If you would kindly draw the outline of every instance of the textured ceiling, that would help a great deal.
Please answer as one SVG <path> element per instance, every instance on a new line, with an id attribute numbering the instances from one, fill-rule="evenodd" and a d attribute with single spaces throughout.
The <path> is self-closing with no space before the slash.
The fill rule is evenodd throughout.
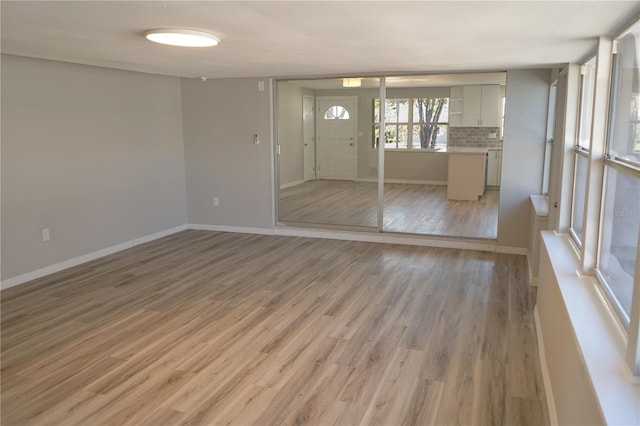
<path id="1" fill-rule="evenodd" d="M 595 50 L 597 35 L 613 34 L 640 12 L 640 2 L 545 1 L 402 2 L 278 2 L 98 1 L 39 1 L 1 1 L 1 19 L 2 53 L 13 54 L 152 73 L 190 77 L 221 77 L 363 75 L 470 70 L 475 71 L 530 67 L 546 67 L 582 60 Z M 178 27 L 210 31 L 221 38 L 222 44 L 215 48 L 178 48 L 154 44 L 142 38 L 145 30 L 163 27 Z"/>

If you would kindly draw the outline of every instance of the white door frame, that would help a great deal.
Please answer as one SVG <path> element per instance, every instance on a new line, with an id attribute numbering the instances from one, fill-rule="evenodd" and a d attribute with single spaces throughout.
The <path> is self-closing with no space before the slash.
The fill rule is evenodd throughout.
<path id="1" fill-rule="evenodd" d="M 317 166 L 318 150 L 317 146 L 318 138 L 319 121 L 324 119 L 323 112 L 318 107 L 318 103 L 324 101 L 333 101 L 348 100 L 354 102 L 355 108 L 353 122 L 354 120 L 354 130 L 353 139 L 354 143 L 353 148 L 354 151 L 353 160 L 354 181 L 357 180 L 358 174 L 358 136 L 357 138 L 358 130 L 358 96 L 319 96 L 315 98 L 315 107 L 316 111 L 315 115 L 316 121 L 315 127 L 316 131 L 316 177 L 318 177 Z"/>
<path id="2" fill-rule="evenodd" d="M 380 117 L 379 128 L 380 128 L 377 148 L 378 150 L 378 172 L 377 176 L 378 182 L 377 217 L 377 224 L 378 232 L 384 232 L 384 192 L 385 170 L 385 156 L 386 134 L 385 130 L 386 126 L 386 77 L 381 75 L 379 87 L 380 109 L 379 115 Z"/>
<path id="3" fill-rule="evenodd" d="M 303 171 L 303 181 L 314 180 L 317 178 L 317 168 L 316 161 L 317 163 L 316 142 L 316 107 L 315 96 L 307 95 L 303 95 Z M 305 109 L 305 101 L 309 100 L 311 101 L 312 113 L 312 120 L 313 130 L 311 138 L 311 141 L 305 140 L 306 131 L 305 130 L 306 124 L 304 119 Z M 307 178 L 310 174 L 307 168 L 307 157 L 308 151 L 313 152 L 313 163 L 312 178 Z M 312 144 L 311 148 L 307 149 L 308 142 Z"/>

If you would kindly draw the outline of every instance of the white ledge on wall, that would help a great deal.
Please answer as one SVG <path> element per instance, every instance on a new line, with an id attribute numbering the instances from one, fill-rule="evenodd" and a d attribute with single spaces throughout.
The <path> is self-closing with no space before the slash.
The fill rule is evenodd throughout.
<path id="1" fill-rule="evenodd" d="M 625 363 L 626 333 L 605 300 L 594 277 L 579 274 L 579 259 L 569 240 L 568 235 L 560 235 L 551 231 L 542 231 L 543 247 L 547 252 L 551 261 L 551 266 L 572 326 L 575 340 L 582 359 L 575 362 L 582 362 L 599 404 L 599 409 L 607 425 L 640 424 L 640 387 L 636 386 L 627 375 L 628 369 Z"/>

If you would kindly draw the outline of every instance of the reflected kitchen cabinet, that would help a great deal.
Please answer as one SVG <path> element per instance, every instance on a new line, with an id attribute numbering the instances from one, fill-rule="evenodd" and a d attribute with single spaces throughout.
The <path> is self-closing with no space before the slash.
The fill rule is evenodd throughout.
<path id="1" fill-rule="evenodd" d="M 500 127 L 501 117 L 501 96 L 500 85 L 468 85 L 452 87 L 450 94 L 451 98 L 450 115 L 454 117 L 450 121 L 451 127 Z"/>
<path id="2" fill-rule="evenodd" d="M 502 150 L 488 150 L 487 173 L 487 186 L 496 187 L 500 186 L 502 162 Z"/>

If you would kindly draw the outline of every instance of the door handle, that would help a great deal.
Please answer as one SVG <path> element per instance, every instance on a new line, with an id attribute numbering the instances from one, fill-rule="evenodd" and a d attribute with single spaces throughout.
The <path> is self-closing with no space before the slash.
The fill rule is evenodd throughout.
<path id="1" fill-rule="evenodd" d="M 352 142 L 348 145 L 353 146 L 354 146 L 354 143 Z"/>
<path id="2" fill-rule="evenodd" d="M 304 146 L 308 146 L 308 144 L 306 143 L 304 143 Z"/>

